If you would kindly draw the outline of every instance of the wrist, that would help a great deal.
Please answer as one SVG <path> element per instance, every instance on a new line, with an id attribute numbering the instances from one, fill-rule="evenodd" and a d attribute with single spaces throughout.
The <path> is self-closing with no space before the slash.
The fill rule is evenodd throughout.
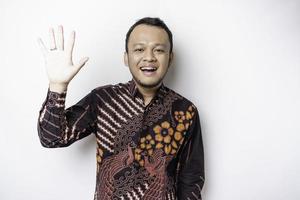
<path id="1" fill-rule="evenodd" d="M 49 90 L 53 92 L 62 93 L 67 91 L 68 84 L 49 83 Z"/>

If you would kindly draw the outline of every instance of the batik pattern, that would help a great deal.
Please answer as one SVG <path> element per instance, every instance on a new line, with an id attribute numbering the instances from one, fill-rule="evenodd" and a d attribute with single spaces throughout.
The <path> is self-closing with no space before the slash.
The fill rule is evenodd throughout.
<path id="1" fill-rule="evenodd" d="M 159 89 L 156 95 L 148 105 L 144 105 L 142 96 L 139 92 L 133 80 L 131 81 L 114 85 L 109 85 L 97 88 L 92 91 L 75 105 L 65 110 L 65 101 L 66 93 L 59 94 L 49 91 L 40 113 L 38 127 L 39 134 L 42 145 L 49 148 L 68 146 L 74 142 L 91 134 L 95 134 L 97 142 L 97 179 L 94 200 L 119 199 L 150 200 L 197 199 L 201 199 L 201 192 L 204 182 L 204 167 L 203 148 L 199 116 L 196 108 L 190 101 L 163 85 Z M 196 178 L 190 175 L 195 174 Z"/>

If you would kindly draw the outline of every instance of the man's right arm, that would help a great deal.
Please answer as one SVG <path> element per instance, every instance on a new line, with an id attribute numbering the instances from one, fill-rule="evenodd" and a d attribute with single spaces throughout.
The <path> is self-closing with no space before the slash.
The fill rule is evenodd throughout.
<path id="1" fill-rule="evenodd" d="M 68 146 L 74 142 L 83 138 L 96 131 L 96 122 L 95 99 L 95 95 L 93 91 L 86 96 L 82 99 L 76 104 L 65 110 L 65 104 L 66 92 L 60 93 L 55 92 L 48 90 L 47 97 L 39 113 L 38 124 L 38 132 L 41 144 L 45 147 L 49 148 L 62 147 Z"/>
<path id="2" fill-rule="evenodd" d="M 43 41 L 39 38 L 38 40 L 40 47 L 45 59 L 45 64 L 49 82 L 49 88 L 46 100 L 45 101 L 39 114 L 38 127 L 38 131 L 42 145 L 46 147 L 60 147 L 67 146 L 79 139 L 86 136 L 94 131 L 95 116 L 93 116 L 93 101 L 92 92 L 75 105 L 65 110 L 65 98 L 68 85 L 73 78 L 85 64 L 88 61 L 88 57 L 84 57 L 75 65 L 72 57 L 75 40 L 75 33 L 73 30 L 68 41 L 65 46 L 64 41 L 63 27 L 59 25 L 58 30 L 56 35 L 52 27 L 49 30 L 49 48 L 46 47 Z"/>

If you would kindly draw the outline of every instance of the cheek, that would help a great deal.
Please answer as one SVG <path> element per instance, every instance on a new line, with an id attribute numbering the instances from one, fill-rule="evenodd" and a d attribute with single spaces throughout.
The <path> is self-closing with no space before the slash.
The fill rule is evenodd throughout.
<path id="1" fill-rule="evenodd" d="M 137 64 L 142 58 L 142 56 L 138 55 L 133 55 L 129 56 L 129 63 L 133 64 Z"/>
<path id="2" fill-rule="evenodd" d="M 169 62 L 169 56 L 162 56 L 162 58 L 161 56 L 159 60 L 161 65 L 168 66 Z"/>

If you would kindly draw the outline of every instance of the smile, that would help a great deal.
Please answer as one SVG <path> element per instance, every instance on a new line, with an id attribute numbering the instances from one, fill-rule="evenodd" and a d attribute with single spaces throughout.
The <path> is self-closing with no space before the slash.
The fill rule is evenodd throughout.
<path id="1" fill-rule="evenodd" d="M 146 72 L 155 72 L 157 69 L 157 67 L 151 66 L 143 66 L 145 67 L 140 67 L 141 71 Z"/>

